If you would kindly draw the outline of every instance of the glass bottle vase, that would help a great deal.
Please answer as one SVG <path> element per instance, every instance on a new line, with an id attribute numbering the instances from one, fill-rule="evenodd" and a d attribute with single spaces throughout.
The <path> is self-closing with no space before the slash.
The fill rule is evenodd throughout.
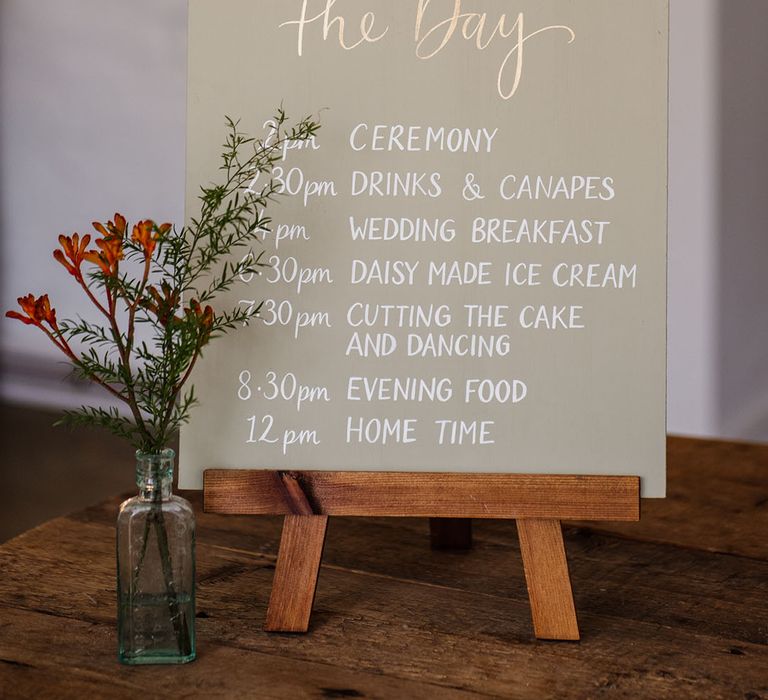
<path id="1" fill-rule="evenodd" d="M 136 480 L 140 494 L 121 504 L 117 521 L 118 654 L 120 662 L 131 665 L 146 664 L 181 664 L 195 659 L 195 517 L 189 501 L 171 494 L 175 452 L 168 448 L 159 453 L 136 453 Z"/>

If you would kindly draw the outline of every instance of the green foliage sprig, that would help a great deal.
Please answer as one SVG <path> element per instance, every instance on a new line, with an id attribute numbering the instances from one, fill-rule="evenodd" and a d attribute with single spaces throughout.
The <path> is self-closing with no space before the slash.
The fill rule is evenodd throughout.
<path id="1" fill-rule="evenodd" d="M 124 416 L 117 408 L 85 407 L 64 413 L 62 424 L 103 426 L 145 452 L 159 452 L 186 419 L 196 402 L 194 387 L 184 388 L 207 342 L 243 324 L 258 313 L 261 305 L 214 310 L 212 304 L 243 275 L 253 274 L 262 266 L 262 252 L 253 256 L 252 245 L 260 242 L 259 233 L 269 230 L 271 219 L 265 212 L 267 206 L 280 192 L 270 173 L 289 145 L 313 138 L 321 125 L 309 116 L 291 126 L 282 107 L 274 117 L 269 140 L 253 138 L 239 131 L 239 122 L 226 118 L 227 136 L 222 150 L 219 182 L 200 187 L 198 215 L 182 228 L 145 219 L 129 229 L 126 219 L 118 213 L 109 223 L 94 222 L 94 249 L 89 249 L 92 235 L 61 236 L 53 257 L 67 269 L 103 318 L 101 324 L 79 319 L 59 321 L 46 293 L 38 297 L 32 294 L 18 298 L 21 311 L 10 310 L 5 315 L 41 329 L 69 359 L 78 377 L 93 381 L 129 407 L 131 416 Z M 150 326 L 149 341 L 137 339 L 137 324 Z M 132 261 L 139 274 L 124 270 L 121 261 Z M 254 185 L 265 177 L 269 178 L 259 190 Z M 238 258 L 245 248 L 250 252 Z"/>

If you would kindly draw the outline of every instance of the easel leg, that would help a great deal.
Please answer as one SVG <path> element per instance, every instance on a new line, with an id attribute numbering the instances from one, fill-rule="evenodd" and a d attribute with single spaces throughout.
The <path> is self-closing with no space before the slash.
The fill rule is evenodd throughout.
<path id="1" fill-rule="evenodd" d="M 284 521 L 277 562 L 266 620 L 265 630 L 269 632 L 307 632 L 313 605 L 327 527 L 328 515 L 286 515 Z"/>
<path id="2" fill-rule="evenodd" d="M 430 518 L 430 541 L 432 549 L 441 550 L 462 550 L 471 549 L 472 545 L 472 521 L 468 518 Z"/>
<path id="3" fill-rule="evenodd" d="M 517 525 L 522 557 L 532 614 L 535 636 L 540 639 L 561 640 L 579 640 L 579 633 L 561 526 L 559 520 L 539 519 L 522 519 L 517 521 Z"/>

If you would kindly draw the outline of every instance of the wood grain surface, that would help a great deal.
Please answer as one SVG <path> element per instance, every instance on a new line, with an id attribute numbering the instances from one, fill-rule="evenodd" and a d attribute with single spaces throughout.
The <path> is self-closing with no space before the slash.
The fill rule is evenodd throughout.
<path id="1" fill-rule="evenodd" d="M 428 700 L 432 698 L 620 698 L 757 700 L 768 697 L 768 447 L 673 438 L 669 440 L 669 499 L 644 502 L 640 523 L 566 523 L 564 535 L 581 634 L 578 644 L 535 641 L 515 522 L 480 519 L 473 524 L 473 549 L 462 551 L 430 550 L 428 521 L 419 519 L 331 517 L 309 635 L 266 634 L 263 630 L 283 518 L 203 514 L 198 495 L 191 495 L 198 514 L 198 661 L 183 667 L 130 669 L 117 665 L 115 631 L 114 524 L 120 497 L 47 523 L 0 546 L 0 698 L 383 698 Z"/>
<path id="2" fill-rule="evenodd" d="M 315 595 L 328 521 L 328 516 L 320 515 L 285 515 L 265 626 L 265 631 L 296 632 L 306 632 L 309 625 Z"/>
<path id="3" fill-rule="evenodd" d="M 640 515 L 639 478 L 632 476 L 590 476 L 457 473 L 296 471 L 210 469 L 204 472 L 204 506 L 206 511 L 225 514 L 280 515 L 311 513 L 338 516 L 428 517 L 459 518 L 539 518 L 637 521 Z"/>
<path id="4" fill-rule="evenodd" d="M 560 521 L 554 520 L 522 519 L 517 521 L 521 553 L 525 576 L 531 607 L 531 612 L 535 636 L 540 639 L 576 641 L 580 638 Z"/>

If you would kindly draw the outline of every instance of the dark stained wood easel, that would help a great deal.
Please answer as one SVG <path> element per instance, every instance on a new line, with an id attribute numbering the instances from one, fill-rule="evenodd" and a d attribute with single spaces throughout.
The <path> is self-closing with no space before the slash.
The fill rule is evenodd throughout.
<path id="1" fill-rule="evenodd" d="M 626 521 L 640 520 L 639 478 L 631 476 L 573 476 L 457 473 L 290 471 L 208 469 L 204 474 L 204 510 L 213 513 L 285 516 L 265 628 L 269 632 L 306 632 L 309 626 L 329 516 L 429 517 L 432 547 L 439 549 L 471 547 L 471 518 L 516 519 L 517 528 L 536 638 L 555 640 L 579 640 L 578 626 L 560 520 Z"/>

